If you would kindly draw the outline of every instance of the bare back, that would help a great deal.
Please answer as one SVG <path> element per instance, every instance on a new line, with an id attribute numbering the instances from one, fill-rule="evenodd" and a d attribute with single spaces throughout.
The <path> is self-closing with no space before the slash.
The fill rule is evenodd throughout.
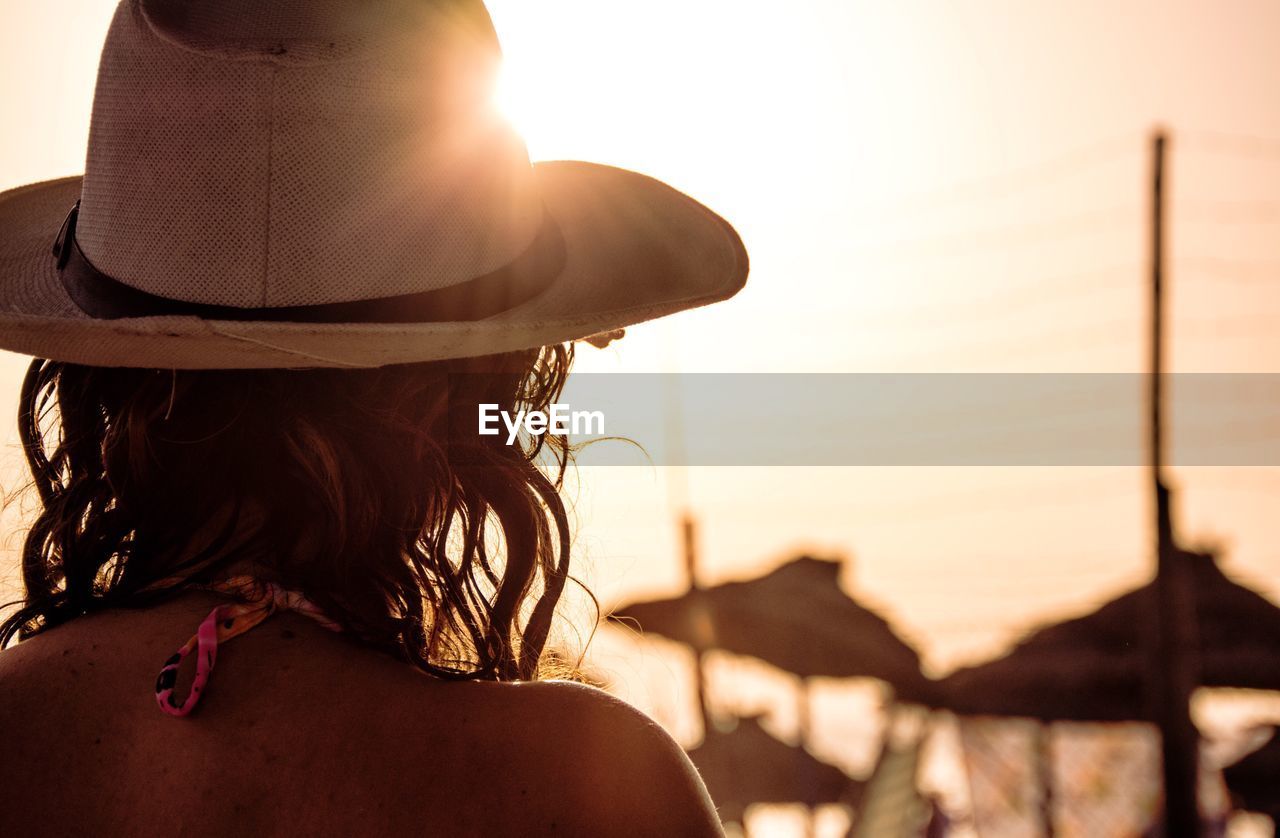
<path id="1" fill-rule="evenodd" d="M 182 835 L 541 835 L 719 835 L 718 822 L 692 766 L 665 733 L 638 712 L 594 689 L 559 683 L 503 684 L 440 681 L 292 614 L 280 614 L 220 649 L 217 671 L 196 714 L 179 720 L 160 713 L 152 690 L 159 667 L 219 599 L 197 592 L 150 610 L 110 612 L 79 619 L 0 653 L 0 808 L 8 827 L 23 835 L 121 835 L 175 830 Z"/>

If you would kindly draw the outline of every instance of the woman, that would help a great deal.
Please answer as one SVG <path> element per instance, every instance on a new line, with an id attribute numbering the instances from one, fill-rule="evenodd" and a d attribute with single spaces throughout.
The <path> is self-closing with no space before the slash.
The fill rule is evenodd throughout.
<path id="1" fill-rule="evenodd" d="M 7 834 L 178 834 L 701 835 L 719 832 L 707 794 L 681 750 L 646 718 L 593 688 L 548 679 L 546 645 L 556 603 L 570 575 L 570 534 L 556 476 L 569 457 L 564 440 L 478 435 L 477 405 L 544 410 L 558 396 L 578 340 L 734 295 L 746 281 L 747 259 L 733 228 L 690 198 L 638 174 L 583 163 L 529 164 L 522 144 L 488 104 L 499 47 L 479 0 L 122 0 L 103 49 L 85 175 L 0 194 L 0 346 L 35 356 L 21 396 L 21 435 L 41 507 L 22 548 L 25 596 L 0 630 L 8 648 L 0 654 L 0 806 Z"/>

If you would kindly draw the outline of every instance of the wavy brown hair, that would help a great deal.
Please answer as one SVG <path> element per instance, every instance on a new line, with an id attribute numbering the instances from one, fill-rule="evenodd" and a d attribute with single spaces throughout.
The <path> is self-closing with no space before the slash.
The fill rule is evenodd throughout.
<path id="1" fill-rule="evenodd" d="M 548 408 L 562 390 L 574 354 L 571 344 L 505 355 L 362 370 L 235 370 L 183 371 L 98 368 L 41 360 L 32 363 L 23 385 L 19 417 L 22 442 L 41 508 L 25 539 L 22 560 L 26 597 L 0 628 L 0 645 L 107 608 L 146 606 L 217 578 L 242 561 L 288 588 L 300 589 L 350 633 L 434 675 L 451 678 L 509 680 L 537 678 L 552 619 L 568 575 L 570 537 L 561 484 L 572 452 L 563 439 L 546 434 L 507 446 L 505 436 L 478 436 L 476 404 L 493 403 L 508 411 Z"/>

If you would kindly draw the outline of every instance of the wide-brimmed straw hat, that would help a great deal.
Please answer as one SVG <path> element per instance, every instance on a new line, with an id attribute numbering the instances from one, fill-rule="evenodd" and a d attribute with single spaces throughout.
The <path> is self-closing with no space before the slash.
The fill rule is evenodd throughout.
<path id="1" fill-rule="evenodd" d="M 94 365 L 163 368 L 365 367 L 498 353 L 588 337 L 733 296 L 745 283 L 749 265 L 740 238 L 722 218 L 673 188 L 634 172 L 583 162 L 530 163 L 524 144 L 493 106 L 490 92 L 500 57 L 496 34 L 481 0 L 122 0 L 113 19 L 101 59 L 84 175 L 17 188 L 0 194 L 0 347 L 44 358 Z"/>

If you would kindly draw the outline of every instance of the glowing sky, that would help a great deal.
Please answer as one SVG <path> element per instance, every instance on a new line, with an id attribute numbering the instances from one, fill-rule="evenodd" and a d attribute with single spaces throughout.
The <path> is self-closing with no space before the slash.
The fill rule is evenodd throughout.
<path id="1" fill-rule="evenodd" d="M 1280 5 L 1267 0 L 1110 2 L 747 0 L 495 0 L 490 4 L 508 56 L 500 102 L 522 128 L 535 159 L 580 158 L 644 170 L 696 196 L 737 224 L 751 252 L 754 273 L 747 289 L 729 304 L 637 328 L 606 351 L 583 350 L 581 369 L 600 371 L 1139 371 L 1143 366 L 1146 134 L 1158 122 L 1172 130 L 1172 369 L 1183 371 L 1280 371 L 1280 164 L 1280 140 L 1280 125 Z M 587 469 L 576 486 L 579 570 L 605 601 L 680 588 L 674 513 L 688 503 L 700 518 L 704 577 L 709 581 L 763 571 L 800 548 L 852 557 L 846 579 L 853 591 L 886 609 L 937 670 L 993 652 L 1036 620 L 1087 607 L 1149 573 L 1148 501 L 1141 469 L 1065 468 Z M 0 189 L 81 171 L 96 59 L 114 0 L 7 2 L 0 14 Z M 1231 572 L 1280 596 L 1280 547 L 1274 510 L 1280 495 L 1280 469 L 1187 469 L 1178 473 L 1180 528 L 1189 540 L 1221 543 Z M 602 634 L 595 659 L 624 693 L 687 741 L 695 734 L 688 702 L 676 693 L 689 674 L 678 658 Z M 818 690 L 814 713 L 830 742 L 869 741 L 874 703 Z M 729 681 L 755 687 L 725 700 L 788 707 L 788 684 L 740 672 Z M 0 416 L 12 416 L 22 358 L 0 355 Z M 4 419 L 3 489 L 17 486 L 13 421 Z M 867 757 L 834 748 L 827 755 L 854 765 Z M 567 615 L 585 618 L 585 602 L 573 600 Z"/>
<path id="2" fill-rule="evenodd" d="M 733 303 L 637 329 L 605 352 L 583 351 L 583 369 L 633 371 L 1136 370 L 1142 367 L 1145 134 L 1158 121 L 1173 130 L 1173 368 L 1181 370 L 1278 370 L 1277 339 L 1269 323 L 1280 311 L 1280 142 L 1223 140 L 1218 134 L 1280 138 L 1279 5 L 1268 2 L 899 2 L 708 0 L 495 0 L 491 6 L 509 58 L 502 100 L 525 133 L 535 159 L 584 158 L 644 170 L 702 199 L 738 225 L 752 253 L 752 283 Z M 581 561 L 605 600 L 679 585 L 672 511 L 687 498 L 701 517 L 706 574 L 711 580 L 765 569 L 799 545 L 854 557 L 849 583 L 893 614 L 939 668 L 993 649 L 1038 615 L 1084 606 L 1147 573 L 1147 509 L 1141 473 L 1131 469 L 919 469 L 704 469 L 676 476 L 636 468 L 585 472 L 579 502 Z M 0 187 L 81 171 L 96 54 L 114 3 L 109 0 L 48 0 L 6 4 L 0 29 Z M 1275 469 L 1184 472 L 1182 530 L 1229 545 L 1227 565 L 1280 594 L 1280 555 L 1272 511 L 1280 486 Z M 20 359 L 0 360 L 0 390 L 14 394 Z"/>

